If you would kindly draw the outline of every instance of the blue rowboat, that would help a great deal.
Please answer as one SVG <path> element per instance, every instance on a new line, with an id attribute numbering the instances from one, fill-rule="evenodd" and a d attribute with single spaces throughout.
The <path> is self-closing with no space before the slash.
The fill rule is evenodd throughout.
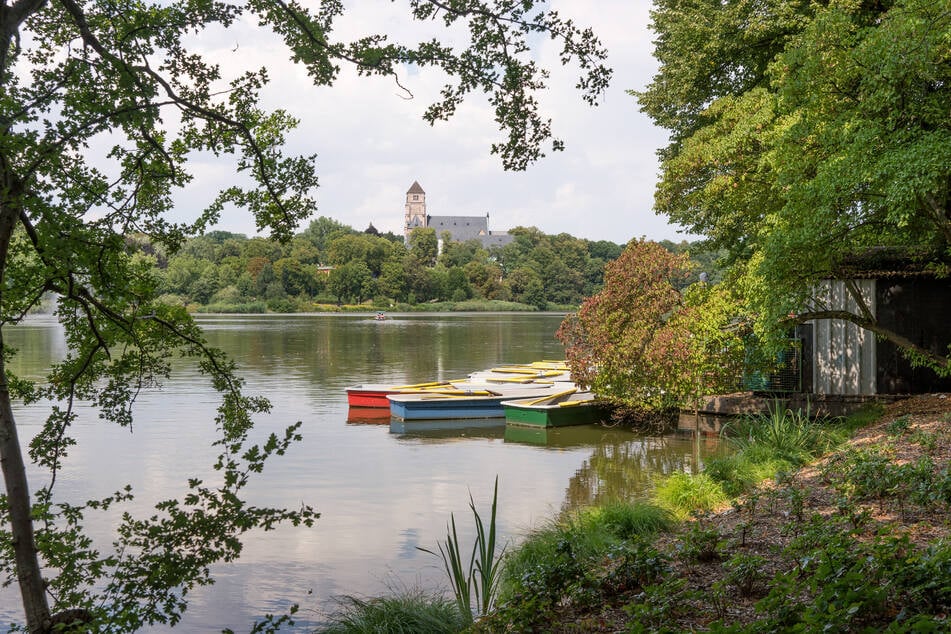
<path id="1" fill-rule="evenodd" d="M 548 393 L 555 394 L 556 388 L 551 385 L 529 384 L 521 385 L 486 386 L 486 389 L 474 389 L 472 394 L 467 394 L 465 390 L 459 390 L 460 394 L 443 394 L 425 393 L 388 395 L 391 417 L 401 420 L 455 419 L 472 418 L 504 418 L 505 414 L 501 401 L 522 398 L 538 398 Z"/>

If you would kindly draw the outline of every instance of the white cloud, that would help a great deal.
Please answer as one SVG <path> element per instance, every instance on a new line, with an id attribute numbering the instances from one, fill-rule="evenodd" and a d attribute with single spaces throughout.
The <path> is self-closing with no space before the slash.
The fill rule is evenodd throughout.
<path id="1" fill-rule="evenodd" d="M 645 87 L 656 68 L 647 27 L 649 0 L 605 0 L 581 3 L 563 0 L 552 5 L 579 24 L 592 26 L 609 52 L 615 80 L 597 108 L 586 107 L 574 87 L 578 72 L 551 64 L 558 51 L 550 41 L 539 42 L 538 57 L 552 68 L 549 92 L 542 97 L 542 108 L 553 120 L 554 134 L 566 142 L 566 151 L 549 155 L 523 173 L 505 173 L 497 156 L 489 156 L 489 145 L 500 138 L 490 108 L 479 97 L 463 105 L 451 120 L 431 127 L 421 119 L 424 108 L 436 97 L 444 79 L 426 68 L 400 79 L 415 95 L 409 101 L 392 79 L 360 78 L 345 68 L 334 88 L 314 88 L 303 69 L 292 65 L 287 52 L 277 39 L 243 24 L 234 32 L 201 39 L 203 45 L 214 49 L 227 72 L 247 64 L 266 65 L 273 82 L 264 96 L 268 107 L 282 107 L 301 120 L 300 127 L 289 134 L 288 145 L 296 154 L 316 153 L 321 186 L 317 192 L 319 212 L 361 230 L 371 223 L 382 231 L 400 232 L 406 191 L 415 179 L 426 189 L 431 214 L 490 214 L 492 229 L 505 229 L 518 225 L 535 226 L 549 234 L 564 232 L 580 237 L 622 243 L 634 237 L 681 238 L 674 227 L 651 211 L 658 169 L 655 151 L 666 141 L 664 132 L 654 127 L 626 91 Z M 361 2 L 339 27 L 340 36 L 359 36 L 380 27 L 415 40 L 432 36 L 437 25 L 414 25 L 401 18 L 402 4 Z M 253 219 L 232 213 L 219 224 L 224 229 L 252 234 Z M 213 185 L 218 178 L 203 178 L 197 188 Z"/>

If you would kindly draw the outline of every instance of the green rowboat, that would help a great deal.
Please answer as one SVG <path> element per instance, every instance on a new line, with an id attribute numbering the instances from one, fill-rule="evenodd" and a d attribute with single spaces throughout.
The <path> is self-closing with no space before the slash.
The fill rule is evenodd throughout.
<path id="1" fill-rule="evenodd" d="M 604 403 L 600 401 L 591 393 L 572 389 L 539 398 L 526 398 L 502 401 L 507 425 L 520 425 L 538 427 L 556 427 L 591 424 L 606 420 L 607 410 Z"/>

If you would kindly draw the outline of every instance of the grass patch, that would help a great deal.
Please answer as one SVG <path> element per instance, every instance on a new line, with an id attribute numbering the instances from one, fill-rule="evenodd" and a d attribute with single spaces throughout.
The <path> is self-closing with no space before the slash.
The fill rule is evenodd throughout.
<path id="1" fill-rule="evenodd" d="M 717 482 L 729 497 L 737 497 L 754 489 L 757 485 L 765 480 L 771 479 L 778 473 L 791 470 L 794 466 L 787 461 L 778 459 L 761 459 L 742 453 L 737 453 L 731 455 L 708 460 L 704 468 L 704 473 Z"/>
<path id="2" fill-rule="evenodd" d="M 884 406 L 879 403 L 869 403 L 846 417 L 838 419 L 835 428 L 850 436 L 856 431 L 873 423 L 879 420 L 884 413 Z"/>
<path id="3" fill-rule="evenodd" d="M 745 453 L 755 462 L 767 462 L 773 460 L 782 460 L 797 466 L 804 464 L 831 448 L 835 444 L 836 438 L 827 431 L 828 423 L 824 418 L 814 422 L 810 417 L 808 411 L 784 409 L 775 406 L 772 411 L 766 414 L 739 417 L 724 428 L 723 435 L 727 442 L 740 452 Z"/>
<path id="4" fill-rule="evenodd" d="M 720 484 L 727 495 L 735 497 L 751 490 L 761 482 L 774 477 L 780 473 L 794 470 L 841 444 L 851 436 L 854 431 L 875 421 L 882 411 L 880 406 L 865 407 L 849 417 L 833 419 L 826 417 L 812 419 L 807 411 L 775 408 L 768 414 L 743 416 L 728 424 L 722 432 L 722 438 L 736 451 L 728 456 L 708 460 L 703 472 Z"/>
<path id="5" fill-rule="evenodd" d="M 448 634 L 463 631 L 468 622 L 459 611 L 454 601 L 441 596 L 426 594 L 418 590 L 410 590 L 392 596 L 363 599 L 351 596 L 340 598 L 338 611 L 330 616 L 331 624 L 318 630 L 321 634 L 376 634 L 384 632 L 390 634 Z"/>
<path id="6" fill-rule="evenodd" d="M 660 505 L 671 510 L 678 518 L 685 519 L 695 513 L 711 511 L 725 503 L 729 497 L 722 486 L 712 477 L 705 473 L 694 475 L 683 473 L 674 473 L 662 480 L 655 490 L 654 499 Z"/>
<path id="7" fill-rule="evenodd" d="M 634 502 L 612 501 L 598 507 L 591 507 L 578 512 L 577 520 L 583 530 L 604 531 L 620 540 L 630 540 L 636 537 L 645 537 L 669 530 L 674 526 L 676 519 L 669 509 L 657 505 L 644 502 Z"/>
<path id="8" fill-rule="evenodd" d="M 496 300 L 474 299 L 451 303 L 450 311 L 475 312 L 495 312 L 499 311 L 512 312 L 535 312 L 539 309 L 531 305 L 515 302 Z"/>

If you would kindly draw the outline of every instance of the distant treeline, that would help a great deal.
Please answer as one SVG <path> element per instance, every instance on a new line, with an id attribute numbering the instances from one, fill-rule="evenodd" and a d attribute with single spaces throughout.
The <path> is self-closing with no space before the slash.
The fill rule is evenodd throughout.
<path id="1" fill-rule="evenodd" d="M 166 301 L 188 305 L 191 310 L 221 312 L 294 312 L 319 310 L 344 305 L 359 305 L 371 309 L 403 309 L 448 303 L 472 307 L 503 307 L 544 310 L 570 310 L 602 288 L 605 264 L 619 257 L 625 246 L 606 241 L 591 241 L 564 234 L 550 236 L 533 227 L 518 227 L 509 232 L 516 238 L 508 245 L 486 249 L 477 241 L 453 242 L 429 229 L 415 229 L 407 245 L 401 236 L 377 231 L 372 225 L 362 232 L 326 217 L 320 217 L 286 243 L 217 230 L 188 241 L 178 253 L 166 254 L 144 240 L 134 240 L 139 249 L 154 258 Z M 711 256 L 691 254 L 700 269 L 715 275 Z M 690 243 L 663 241 L 665 248 L 678 253 L 689 249 Z"/>

